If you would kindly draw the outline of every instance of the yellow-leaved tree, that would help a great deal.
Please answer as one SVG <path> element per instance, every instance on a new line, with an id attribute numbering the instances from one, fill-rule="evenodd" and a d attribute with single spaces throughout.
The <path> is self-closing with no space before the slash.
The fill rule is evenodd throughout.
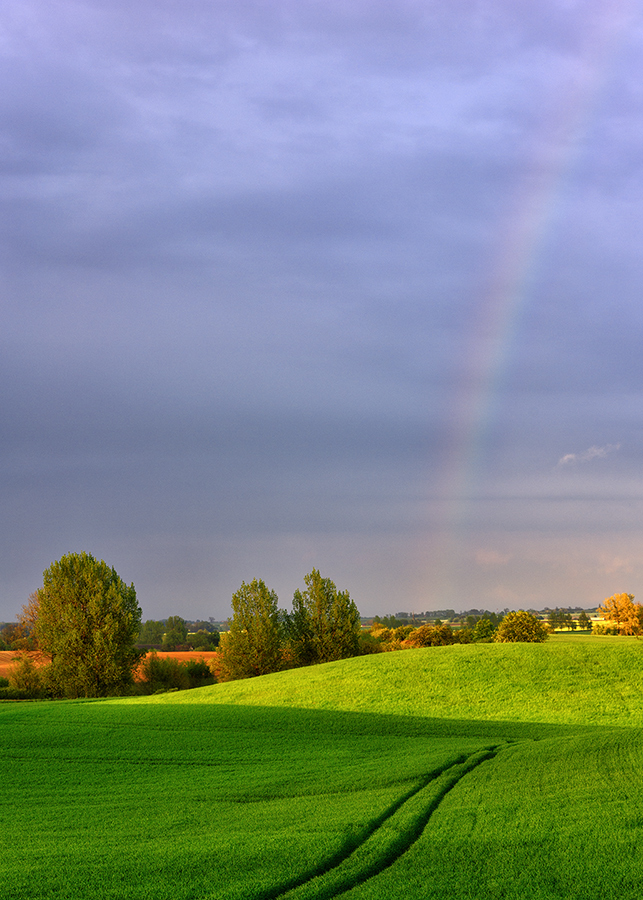
<path id="1" fill-rule="evenodd" d="M 598 612 L 604 620 L 608 621 L 618 629 L 619 634 L 626 635 L 638 635 L 643 634 L 643 605 L 634 602 L 634 595 L 626 593 L 620 593 L 606 599 L 603 605 L 598 608 Z"/>

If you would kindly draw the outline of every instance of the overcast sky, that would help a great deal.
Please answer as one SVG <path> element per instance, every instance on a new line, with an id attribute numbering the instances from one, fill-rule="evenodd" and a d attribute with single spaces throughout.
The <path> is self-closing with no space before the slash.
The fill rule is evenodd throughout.
<path id="1" fill-rule="evenodd" d="M 263 578 L 286 609 L 312 566 L 349 591 L 364 615 L 443 608 L 593 606 L 615 592 L 643 593 L 643 302 L 643 12 L 634 0 L 82 0 L 9 0 L 0 12 L 1 450 L 0 621 L 13 619 L 49 564 L 67 552 L 91 551 L 135 585 L 144 618 L 228 616 L 231 595 L 244 579 Z"/>

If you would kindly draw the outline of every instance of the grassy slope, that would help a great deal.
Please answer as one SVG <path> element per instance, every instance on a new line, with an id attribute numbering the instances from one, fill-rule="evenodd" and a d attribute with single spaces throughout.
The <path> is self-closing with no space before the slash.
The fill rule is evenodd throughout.
<path id="1" fill-rule="evenodd" d="M 640 690 L 643 646 L 633 639 L 560 639 L 541 645 L 459 646 L 370 657 L 182 693 L 128 700 L 0 705 L 0 828 L 8 851 L 0 859 L 0 880 L 12 897 L 158 898 L 330 898 L 353 886 L 350 898 L 411 897 L 637 897 L 641 867 L 643 703 Z"/>
<path id="2" fill-rule="evenodd" d="M 639 686 L 639 675 L 643 675 L 643 643 L 634 638 L 586 637 L 557 636 L 544 644 L 466 645 L 384 654 L 374 657 L 365 657 L 206 688 L 199 692 L 199 703 L 229 703 L 305 709 L 315 709 L 485 721 L 492 720 L 558 724 L 643 726 L 643 694 Z M 150 698 L 152 703 L 191 704 L 197 699 L 191 693 L 181 693 Z"/>

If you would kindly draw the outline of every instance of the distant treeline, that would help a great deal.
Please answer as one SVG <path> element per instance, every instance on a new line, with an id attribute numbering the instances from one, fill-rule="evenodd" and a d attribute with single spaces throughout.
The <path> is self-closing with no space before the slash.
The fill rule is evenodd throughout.
<path id="1" fill-rule="evenodd" d="M 482 618 L 486 618 L 495 623 L 499 623 L 505 615 L 515 610 L 505 608 L 499 612 L 495 612 L 484 609 L 473 608 L 456 612 L 454 609 L 447 609 L 429 610 L 422 612 L 410 612 L 400 611 L 393 614 L 363 618 L 363 624 L 381 623 L 389 627 L 398 627 L 402 625 L 417 624 L 425 622 L 445 621 L 453 624 L 462 623 L 470 626 Z M 598 607 L 584 608 L 578 607 L 555 607 L 556 612 L 568 613 L 575 618 L 583 612 L 590 614 L 597 614 Z M 528 608 L 528 612 L 542 619 L 546 619 L 554 609 L 547 606 L 542 609 Z"/>

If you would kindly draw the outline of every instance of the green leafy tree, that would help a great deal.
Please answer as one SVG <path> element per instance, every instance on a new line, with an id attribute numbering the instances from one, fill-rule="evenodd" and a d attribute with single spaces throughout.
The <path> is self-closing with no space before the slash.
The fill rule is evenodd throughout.
<path id="1" fill-rule="evenodd" d="M 111 566 L 84 552 L 68 554 L 45 570 L 42 587 L 32 594 L 29 604 L 23 608 L 22 621 L 26 628 L 32 630 L 39 648 L 52 661 L 39 675 L 55 696 L 88 697 L 121 694 L 133 682 L 133 671 L 141 656 L 135 647 L 141 623 L 141 610 L 137 603 L 134 585 L 126 585 Z"/>
<path id="2" fill-rule="evenodd" d="M 195 633 L 188 635 L 189 641 L 194 649 L 209 650 L 213 650 L 219 645 L 220 639 L 220 634 L 218 630 L 210 631 L 200 630 Z"/>
<path id="3" fill-rule="evenodd" d="M 257 676 L 277 671 L 282 667 L 282 616 L 277 606 L 278 598 L 276 593 L 268 589 L 263 580 L 255 579 L 248 585 L 244 581 L 232 597 L 233 615 L 228 632 L 223 634 L 220 646 L 220 678 L 226 681 Z"/>
<path id="4" fill-rule="evenodd" d="M 557 628 L 561 627 L 562 624 L 561 619 L 561 611 L 558 607 L 554 609 L 550 609 L 547 614 L 547 621 L 550 628 L 553 632 Z"/>
<path id="5" fill-rule="evenodd" d="M 591 627 L 591 619 L 584 610 L 579 615 L 577 620 L 578 626 L 581 630 L 589 630 Z"/>
<path id="6" fill-rule="evenodd" d="M 333 581 L 328 578 L 323 578 L 318 570 L 314 569 L 304 579 L 306 586 L 305 591 L 296 590 L 293 597 L 292 612 L 287 618 L 287 629 L 294 659 L 300 666 L 351 657 L 359 654 L 360 616 L 354 601 L 350 597 L 348 591 L 338 591 Z"/>
<path id="7" fill-rule="evenodd" d="M 490 619 L 485 616 L 477 620 L 472 632 L 472 641 L 474 642 L 487 643 L 493 641 L 496 631 L 496 627 Z"/>
<path id="8" fill-rule="evenodd" d="M 142 625 L 141 630 L 139 634 L 138 643 L 144 645 L 161 645 L 163 641 L 163 637 L 166 630 L 166 626 L 163 621 L 147 620 Z"/>
<path id="9" fill-rule="evenodd" d="M 543 642 L 549 637 L 547 626 L 543 623 L 533 614 L 523 610 L 506 614 L 498 627 L 495 638 L 495 642 Z"/>
<path id="10" fill-rule="evenodd" d="M 179 616 L 170 616 L 167 620 L 165 628 L 165 633 L 162 640 L 164 649 L 170 651 L 174 650 L 179 646 L 184 646 L 187 642 L 188 630 L 185 620 Z"/>
<path id="11" fill-rule="evenodd" d="M 569 628 L 574 629 L 574 621 L 572 615 L 568 610 L 560 609 L 558 607 L 549 611 L 547 617 L 548 624 L 552 631 L 559 628 Z"/>
<path id="12" fill-rule="evenodd" d="M 398 627 L 408 625 L 408 619 L 399 619 L 394 615 L 389 615 L 382 617 L 376 615 L 373 620 L 374 625 L 379 625 L 384 628 L 387 628 L 392 630 Z"/>
<path id="13" fill-rule="evenodd" d="M 209 621 L 201 620 L 197 620 L 191 623 L 192 627 L 190 633 L 199 631 L 214 632 L 218 630 L 212 619 Z"/>

